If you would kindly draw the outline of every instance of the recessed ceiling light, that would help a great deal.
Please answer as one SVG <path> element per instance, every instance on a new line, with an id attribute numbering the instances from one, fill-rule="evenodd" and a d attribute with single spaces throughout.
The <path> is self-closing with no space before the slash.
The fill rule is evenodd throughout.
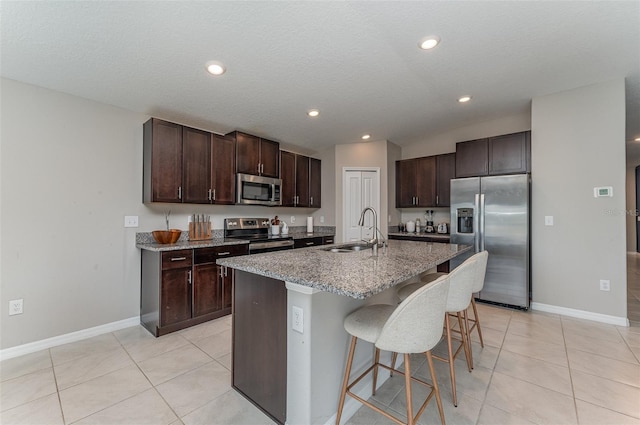
<path id="1" fill-rule="evenodd" d="M 463 103 L 469 102 L 470 101 L 472 97 L 470 96 L 463 96 L 458 99 L 458 102 Z"/>
<path id="2" fill-rule="evenodd" d="M 432 49 L 438 45 L 440 41 L 440 37 L 433 35 L 434 36 L 429 36 L 422 39 L 419 43 L 419 47 L 424 50 L 428 50 Z"/>
<path id="3" fill-rule="evenodd" d="M 361 137 L 363 140 L 367 140 L 370 139 L 371 135 L 369 134 L 365 134 Z"/>
<path id="4" fill-rule="evenodd" d="M 206 68 L 209 73 L 213 75 L 220 75 L 224 74 L 226 70 L 225 66 L 221 63 L 216 61 L 211 61 L 206 64 Z"/>
<path id="5" fill-rule="evenodd" d="M 313 110 L 309 110 L 307 114 L 311 117 L 317 117 L 319 114 L 319 110 L 315 109 L 311 109 Z"/>
<path id="6" fill-rule="evenodd" d="M 639 142 L 640 142 L 640 137 L 638 137 L 634 139 L 634 141 Z"/>

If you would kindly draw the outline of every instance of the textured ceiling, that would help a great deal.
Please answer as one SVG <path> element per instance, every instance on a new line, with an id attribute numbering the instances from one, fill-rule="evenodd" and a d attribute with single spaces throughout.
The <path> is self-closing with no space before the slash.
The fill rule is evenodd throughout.
<path id="1" fill-rule="evenodd" d="M 613 79 L 626 78 L 627 140 L 640 136 L 640 1 L 576 2 L 430 2 L 215 2 L 73 1 L 19 2 L 0 1 L 1 45 L 1 76 L 221 133 L 238 129 L 315 151 L 334 144 L 360 141 L 362 133 L 370 133 L 373 140 L 388 140 L 403 146 L 457 127 L 529 111 L 531 98 Z M 421 51 L 416 45 L 422 36 L 438 34 L 443 42 L 433 51 Z M 204 65 L 208 60 L 219 60 L 227 66 L 227 73 L 216 79 L 205 72 Z M 455 100 L 464 93 L 474 96 L 471 103 L 462 106 Z M 306 116 L 307 109 L 318 108 L 322 114 L 314 120 Z"/>

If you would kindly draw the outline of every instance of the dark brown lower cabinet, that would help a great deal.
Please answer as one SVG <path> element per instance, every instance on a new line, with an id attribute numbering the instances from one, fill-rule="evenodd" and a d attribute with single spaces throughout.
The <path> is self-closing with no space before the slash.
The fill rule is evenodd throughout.
<path id="1" fill-rule="evenodd" d="M 284 424 L 286 419 L 287 346 L 287 292 L 284 282 L 270 278 L 236 270 L 233 303 L 233 351 L 232 386 L 263 411 L 280 424 Z"/>
<path id="2" fill-rule="evenodd" d="M 159 336 L 226 315 L 231 314 L 231 288 L 233 284 L 234 271 L 214 264 L 217 258 L 248 254 L 248 245 L 237 245 L 159 252 L 142 250 L 141 305 L 141 324 L 153 334 Z"/>

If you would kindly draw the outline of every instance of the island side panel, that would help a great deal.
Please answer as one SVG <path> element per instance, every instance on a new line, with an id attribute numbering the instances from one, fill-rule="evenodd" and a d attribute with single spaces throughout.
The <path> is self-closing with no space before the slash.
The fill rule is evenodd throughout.
<path id="1" fill-rule="evenodd" d="M 279 423 L 284 424 L 286 419 L 287 365 L 287 293 L 284 282 L 277 280 L 241 271 L 236 269 L 233 300 L 233 341 L 232 386 Z"/>

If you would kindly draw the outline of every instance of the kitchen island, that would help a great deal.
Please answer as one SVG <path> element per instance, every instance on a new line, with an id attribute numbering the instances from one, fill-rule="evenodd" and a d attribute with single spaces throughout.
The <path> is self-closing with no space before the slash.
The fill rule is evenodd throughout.
<path id="1" fill-rule="evenodd" d="M 295 424 L 321 424 L 334 422 L 342 375 L 347 354 L 349 337 L 343 327 L 343 320 L 349 313 L 366 304 L 381 303 L 397 304 L 398 300 L 392 287 L 412 279 L 472 248 L 462 245 L 391 240 L 386 249 L 380 248 L 374 257 L 371 249 L 331 251 L 343 245 L 334 245 L 222 259 L 216 263 L 236 270 L 233 303 L 233 358 L 232 383 L 235 388 L 280 423 Z M 353 374 L 366 368 L 371 359 L 371 344 L 362 342 L 356 352 Z M 371 393 L 371 383 L 364 380 L 354 390 L 366 399 Z M 345 406 L 343 416 L 345 421 L 361 406 L 351 399 Z M 381 375 L 378 379 L 380 386 L 387 377 Z"/>

